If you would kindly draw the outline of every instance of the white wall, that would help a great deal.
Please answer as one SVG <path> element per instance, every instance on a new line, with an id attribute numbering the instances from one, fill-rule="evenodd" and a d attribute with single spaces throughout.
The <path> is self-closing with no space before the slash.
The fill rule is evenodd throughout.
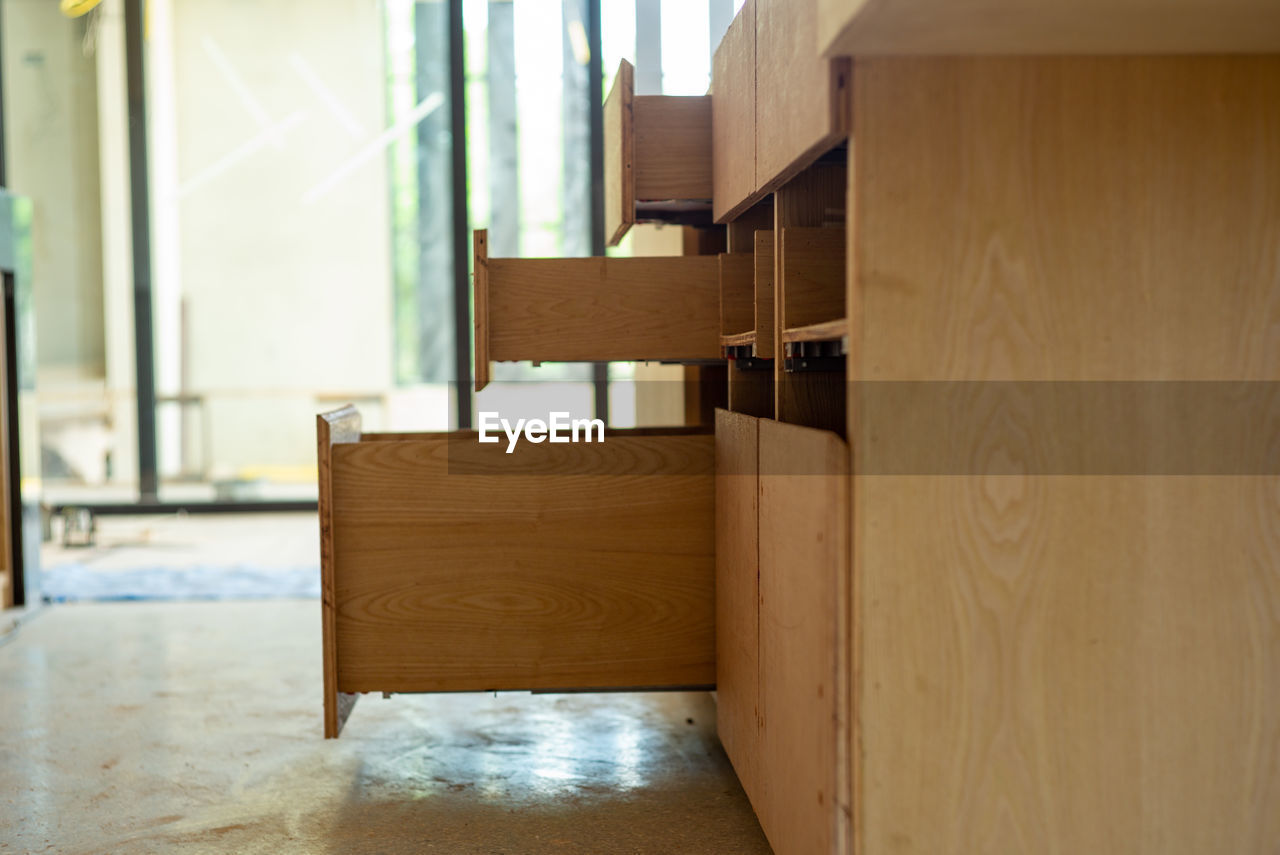
<path id="1" fill-rule="evenodd" d="M 316 394 L 381 392 L 392 387 L 392 302 L 387 164 L 381 147 L 331 185 L 325 183 L 369 148 L 385 127 L 385 75 L 381 5 L 369 0 L 328 0 L 321 5 L 303 0 L 151 0 L 154 11 L 151 51 L 153 74 L 170 66 L 172 86 L 152 84 L 152 134 L 157 202 L 157 371 L 161 392 L 191 391 L 206 396 L 210 448 L 219 476 L 260 464 L 314 464 L 313 422 Z"/>

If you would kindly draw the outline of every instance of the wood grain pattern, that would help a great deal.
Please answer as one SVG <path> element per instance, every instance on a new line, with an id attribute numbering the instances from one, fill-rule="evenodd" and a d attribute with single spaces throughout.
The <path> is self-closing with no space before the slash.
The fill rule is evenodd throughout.
<path id="1" fill-rule="evenodd" d="M 772 197 L 767 197 L 724 225 L 727 236 L 727 251 L 731 253 L 743 253 L 750 254 L 755 251 L 755 233 L 760 230 L 768 230 L 772 228 L 774 219 Z"/>
<path id="2" fill-rule="evenodd" d="M 1280 834 L 1280 478 L 1260 476 L 923 476 L 855 477 L 853 509 L 858 729 L 861 852 L 1269 853 Z M 1280 368 L 1280 57 L 1222 57 L 864 60 L 856 68 L 853 208 L 849 375 L 858 380 L 1278 380 Z M 863 444 L 856 395 L 848 408 L 856 448 Z M 975 448 L 974 460 L 1015 451 Z M 1053 437 L 1031 434 L 1028 454 Z"/>
<path id="3" fill-rule="evenodd" d="M 717 725 L 719 737 L 752 804 L 761 806 L 759 691 L 759 624 L 758 477 L 759 419 L 718 409 L 716 413 L 716 653 Z"/>
<path id="4" fill-rule="evenodd" d="M 778 265 L 780 276 L 778 283 L 779 326 L 786 330 L 832 321 L 845 316 L 845 252 L 846 234 L 843 228 L 784 228 L 781 232 L 781 255 Z"/>
<path id="5" fill-rule="evenodd" d="M 485 388 L 491 379 L 491 359 L 489 345 L 489 298 L 488 275 L 487 230 L 474 230 L 473 235 L 473 303 L 474 352 L 474 387 L 477 392 Z"/>
<path id="6" fill-rule="evenodd" d="M 636 96 L 633 101 L 634 157 L 633 164 L 635 201 L 687 200 L 710 200 L 712 196 L 711 96 Z"/>
<path id="7" fill-rule="evenodd" d="M 720 340 L 722 347 L 739 347 L 754 346 L 756 338 L 755 330 L 749 330 L 749 331 L 732 335 L 721 335 Z"/>
<path id="8" fill-rule="evenodd" d="M 716 226 L 681 226 L 681 255 L 712 255 L 727 251 L 725 229 Z M 663 252 L 655 253 L 645 253 L 637 252 L 633 242 L 633 255 L 642 255 L 648 254 L 657 255 L 669 255 L 674 253 Z"/>
<path id="9" fill-rule="evenodd" d="M 593 361 L 698 360 L 719 358 L 719 263 L 716 255 L 664 258 L 487 259 L 488 304 L 487 333 L 491 359 L 498 361 Z"/>
<path id="10" fill-rule="evenodd" d="M 1078 0 L 1069 4 L 1049 0 L 817 0 L 818 50 L 828 56 L 999 54 L 1084 54 L 1274 53 L 1280 49 L 1280 6 L 1268 0 L 1180 0 L 1171 3 L 1148 0 Z"/>
<path id="11" fill-rule="evenodd" d="M 754 235 L 754 265 L 755 329 L 757 333 L 755 355 L 761 358 L 771 359 L 776 357 L 776 334 L 774 285 L 775 273 L 774 233 L 772 229 L 757 230 Z"/>
<path id="12" fill-rule="evenodd" d="M 744 333 L 755 329 L 755 305 L 754 282 L 755 264 L 753 256 L 745 254 L 726 254 L 719 255 L 720 313 L 720 333 L 722 337 Z"/>
<path id="13" fill-rule="evenodd" d="M 469 433 L 452 436 L 335 445 L 332 458 L 339 687 L 344 691 L 449 691 L 712 685 L 715 679 L 714 582 L 714 438 L 708 435 L 613 437 L 600 444 L 522 445 L 508 456 L 500 445 L 478 445 Z M 464 462 L 468 472 L 487 460 L 489 474 L 458 474 Z"/>
<path id="14" fill-rule="evenodd" d="M 716 222 L 725 222 L 734 218 L 764 194 L 757 192 L 756 167 L 756 7 L 758 0 L 747 0 L 732 21 L 713 57 L 711 95 L 712 101 L 713 217 Z"/>
<path id="15" fill-rule="evenodd" d="M 355 443 L 361 438 L 361 417 L 354 407 L 349 406 L 317 416 L 318 503 L 320 534 L 324 710 L 324 732 L 326 738 L 337 738 L 356 700 L 340 693 L 338 680 L 336 567 L 337 555 L 335 541 L 333 499 L 334 484 L 333 443 Z"/>
<path id="16" fill-rule="evenodd" d="M 634 68 L 625 58 L 620 63 L 612 88 L 604 103 L 603 112 L 604 160 L 605 232 L 610 246 L 615 246 L 635 222 L 635 178 L 633 170 L 635 141 L 633 129 Z"/>
<path id="17" fill-rule="evenodd" d="M 849 808 L 847 737 L 849 714 L 848 630 L 849 589 L 848 558 L 849 455 L 846 445 L 832 433 L 763 420 L 759 424 L 759 472 L 760 703 L 762 720 L 760 767 L 763 799 L 755 806 L 763 829 L 777 855 L 847 851 Z"/>
<path id="18" fill-rule="evenodd" d="M 850 66 L 847 59 L 826 60 L 814 49 L 817 42 L 816 0 L 756 0 L 756 163 L 755 186 L 760 192 L 773 190 L 813 163 L 819 156 L 848 138 L 848 97 Z"/>
<path id="19" fill-rule="evenodd" d="M 714 429 L 715 409 L 728 407 L 728 382 L 727 369 L 724 363 L 707 365 L 683 365 L 684 377 L 683 385 L 685 406 L 684 424 L 691 426 L 696 425 Z"/>
<path id="20" fill-rule="evenodd" d="M 728 409 L 733 412 L 760 418 L 774 418 L 774 407 L 773 372 L 769 370 L 743 370 L 731 359 L 728 371 Z"/>

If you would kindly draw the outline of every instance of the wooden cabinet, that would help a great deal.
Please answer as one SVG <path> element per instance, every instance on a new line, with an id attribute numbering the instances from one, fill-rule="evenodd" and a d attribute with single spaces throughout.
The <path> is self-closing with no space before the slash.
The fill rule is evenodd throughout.
<path id="1" fill-rule="evenodd" d="M 716 420 L 716 586 L 718 721 L 721 739 L 776 854 L 842 851 L 849 838 L 850 770 L 848 759 L 851 686 L 849 674 L 851 588 L 848 561 L 849 454 L 846 445 L 836 434 L 720 410 Z"/>
<path id="2" fill-rule="evenodd" d="M 605 232 L 609 245 L 616 245 L 634 223 L 642 222 L 709 222 L 712 196 L 712 105 L 710 96 L 634 95 L 634 67 L 623 59 L 604 107 L 605 197 Z"/>
<path id="3" fill-rule="evenodd" d="M 747 0 L 732 21 L 713 57 L 712 68 L 712 146 L 714 163 L 713 176 L 713 215 L 716 222 L 724 222 L 737 216 L 758 198 L 756 176 L 756 35 L 755 12 L 758 0 Z"/>
<path id="4" fill-rule="evenodd" d="M 849 412 L 853 461 L 852 567 L 859 594 L 855 611 L 860 852 L 1244 853 L 1270 855 L 1280 833 L 1280 470 L 1206 467 L 1206 462 L 1275 427 L 1273 392 L 1280 370 L 1280 57 L 869 58 L 855 65 L 851 232 Z M 948 445 L 955 453 L 944 467 L 902 469 L 876 451 L 891 434 L 911 438 L 919 460 Z M 1122 412 L 1139 425 L 1133 455 L 1100 459 L 1063 450 L 1114 449 L 1123 436 L 1095 429 Z M 1208 418 L 1200 451 L 1149 467 L 1190 418 Z M 885 395 L 896 389 L 927 390 L 933 413 L 895 424 Z M 1252 402 L 1252 416 L 1235 420 L 1211 403 L 1225 386 Z M 1192 395 L 1180 419 L 1150 405 L 1173 393 Z M 1080 407 L 1041 409 L 1055 389 L 1077 390 Z"/>
<path id="5" fill-rule="evenodd" d="M 763 419 L 759 424 L 759 613 L 760 801 L 755 805 L 761 824 L 777 855 L 846 851 L 848 841 L 851 798 L 847 729 L 850 721 L 849 618 L 851 591 L 848 561 L 849 456 L 846 444 L 834 433 Z"/>
<path id="6" fill-rule="evenodd" d="M 756 188 L 772 191 L 849 136 L 849 112 L 850 64 L 848 58 L 827 59 L 816 52 L 817 31 L 816 0 L 756 0 Z"/>
<path id="7" fill-rule="evenodd" d="M 827 59 L 814 52 L 817 35 L 816 0 L 749 0 L 736 16 L 714 56 L 712 74 L 714 181 L 713 214 L 717 222 L 728 222 L 845 141 L 849 134 L 850 61 L 846 58 Z"/>
<path id="8" fill-rule="evenodd" d="M 1152 3 L 1147 0 L 1088 0 L 1068 3 L 1061 0 L 895 0 L 886 3 L 863 0 L 816 0 L 817 52 L 830 56 L 927 55 L 1048 55 L 1274 53 L 1280 50 L 1280 5 L 1270 0 L 1182 0 L 1176 3 Z"/>
<path id="9" fill-rule="evenodd" d="M 715 433 L 716 497 L 716 653 L 717 721 L 719 737 L 753 806 L 761 804 L 759 678 L 759 434 L 760 418 L 717 409 Z"/>
<path id="10" fill-rule="evenodd" d="M 480 444 L 474 431 L 439 434 L 361 434 L 359 415 L 352 408 L 318 417 L 327 736 L 337 736 L 349 693 L 712 686 L 715 682 L 714 437 L 688 429 L 610 431 L 603 443 L 522 444 L 508 455 L 504 443 Z"/>
<path id="11" fill-rule="evenodd" d="M 716 256 L 536 259 L 488 257 L 485 231 L 475 232 L 475 335 L 476 389 L 488 384 L 490 361 L 694 361 L 719 359 L 719 263 Z"/>

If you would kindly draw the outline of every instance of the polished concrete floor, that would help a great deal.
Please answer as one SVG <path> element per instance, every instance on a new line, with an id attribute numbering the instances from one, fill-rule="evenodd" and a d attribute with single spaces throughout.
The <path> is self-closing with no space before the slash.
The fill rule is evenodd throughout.
<path id="1" fill-rule="evenodd" d="M 50 606 L 0 644 L 0 852 L 103 853 L 485 853 L 766 853 L 769 848 L 715 736 L 713 699 L 705 693 L 592 695 L 434 695 L 361 698 L 340 740 L 321 739 L 319 604 L 313 600 L 209 603 L 114 603 Z"/>

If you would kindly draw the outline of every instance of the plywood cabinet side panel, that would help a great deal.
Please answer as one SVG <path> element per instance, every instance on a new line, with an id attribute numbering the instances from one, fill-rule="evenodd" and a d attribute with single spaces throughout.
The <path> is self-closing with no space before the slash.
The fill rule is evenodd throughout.
<path id="1" fill-rule="evenodd" d="M 847 756 L 849 711 L 848 634 L 849 629 L 848 450 L 838 435 L 768 420 L 760 422 L 760 494 L 759 498 L 761 762 L 762 802 L 756 807 L 764 830 L 777 855 L 845 851 L 850 813 Z"/>
<path id="2" fill-rule="evenodd" d="M 934 437 L 968 431 L 975 417 L 1020 425 L 1027 442 L 1018 450 L 975 443 L 962 473 L 855 476 L 852 511 L 854 554 L 861 852 L 1010 851 L 1124 853 L 1270 852 L 1280 831 L 1280 653 L 1280 480 L 1273 475 L 1219 476 L 1101 472 L 1038 474 L 1038 462 L 1068 428 L 1036 421 L 1011 396 L 993 413 L 979 394 L 969 406 L 938 410 Z M 1131 381 L 1138 390 L 1160 381 L 1276 381 L 1280 374 L 1280 85 L 1280 57 L 1055 58 L 860 59 L 855 73 L 850 302 L 850 377 L 864 381 Z M 874 439 L 860 424 L 875 399 L 863 389 L 849 405 L 856 473 L 874 467 Z M 1026 474 L 984 475 L 991 458 L 1013 459 Z"/>
<path id="3" fill-rule="evenodd" d="M 713 685 L 715 678 L 714 439 L 704 436 L 609 438 L 601 445 L 530 445 L 512 474 L 502 474 L 507 456 L 499 446 L 476 446 L 465 468 L 445 438 L 336 445 L 333 505 L 339 573 L 336 582 L 339 683 L 344 691 L 429 691 Z M 562 456 L 579 451 L 595 455 L 589 467 L 608 474 L 519 474 L 584 469 Z M 470 474 L 485 453 L 493 458 L 493 474 Z M 690 475 L 690 454 L 701 456 L 700 474 Z M 553 467 L 538 466 L 540 455 L 560 461 Z M 651 459 L 670 450 L 669 465 Z"/>
<path id="4" fill-rule="evenodd" d="M 759 440 L 759 419 L 718 409 L 716 419 L 716 619 L 717 723 L 720 739 L 750 801 L 760 806 L 759 672 L 758 454 Z"/>
<path id="5" fill-rule="evenodd" d="M 747 0 L 731 23 L 712 59 L 712 152 L 713 216 L 716 222 L 726 222 L 751 205 L 758 196 L 756 178 L 756 8 L 758 0 Z"/>
<path id="6" fill-rule="evenodd" d="M 634 151 L 633 169 L 636 201 L 693 200 L 710 200 L 712 196 L 711 96 L 637 96 L 633 103 Z"/>
<path id="7" fill-rule="evenodd" d="M 616 245 L 635 222 L 635 176 L 634 172 L 635 144 L 633 108 L 634 92 L 634 67 L 625 59 L 620 62 L 613 87 L 606 99 L 603 110 L 604 158 L 605 234 L 610 246 Z"/>
<path id="8" fill-rule="evenodd" d="M 714 256 L 666 258 L 488 259 L 490 358 L 499 361 L 633 361 L 653 359 L 719 359 L 719 302 L 718 259 Z"/>
<path id="9" fill-rule="evenodd" d="M 757 0 L 756 25 L 757 78 L 756 83 L 756 188 L 763 191 L 772 190 L 814 162 L 821 155 L 848 137 L 848 90 L 851 70 L 848 59 L 828 60 L 817 53 L 816 0 Z"/>
<path id="10" fill-rule="evenodd" d="M 818 0 L 818 50 L 829 56 L 910 55 L 1039 55 L 1276 53 L 1280 48 L 1280 8 L 1267 0 L 1189 0 L 1177 3 L 1152 3 L 1145 0 L 1089 0 L 1067 4 L 1045 0 L 895 0 L 886 3 L 863 0 Z"/>

